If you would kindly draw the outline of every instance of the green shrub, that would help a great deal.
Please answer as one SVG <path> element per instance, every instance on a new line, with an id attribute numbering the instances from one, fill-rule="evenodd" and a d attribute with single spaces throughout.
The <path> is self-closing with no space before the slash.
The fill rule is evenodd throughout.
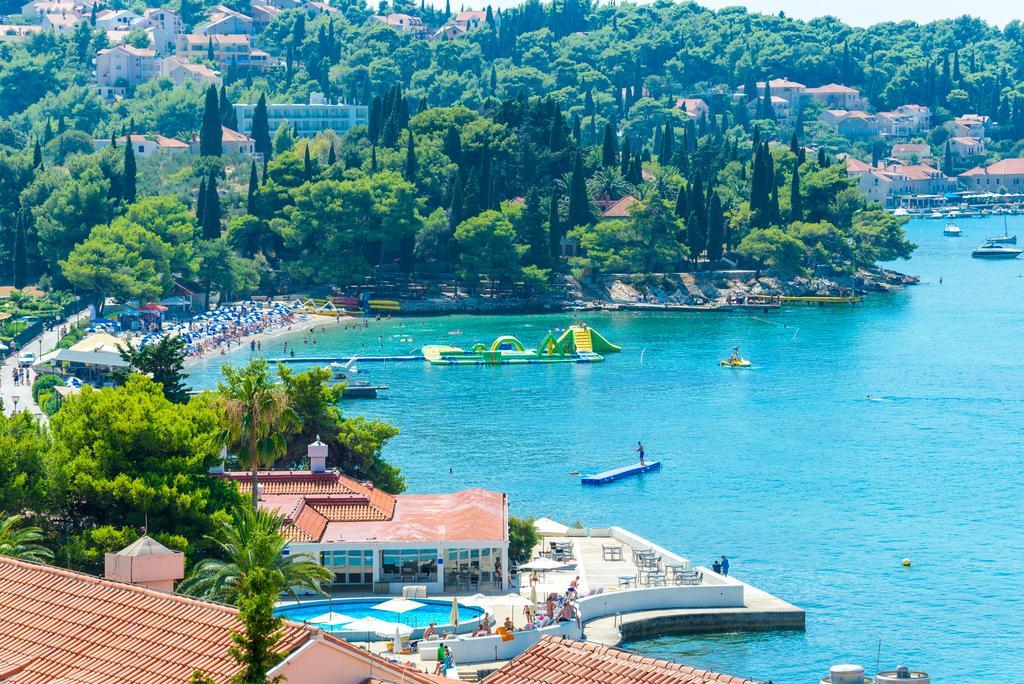
<path id="1" fill-rule="evenodd" d="M 40 375 L 33 383 L 32 388 L 33 400 L 40 405 L 40 396 L 42 393 L 51 394 L 51 395 L 56 393 L 51 391 L 53 387 L 63 385 L 65 381 L 60 376 L 52 374 Z"/>
<path id="2" fill-rule="evenodd" d="M 510 562 L 521 563 L 528 561 L 532 550 L 540 540 L 540 535 L 535 527 L 533 518 L 518 518 L 514 516 L 509 516 L 509 552 Z"/>

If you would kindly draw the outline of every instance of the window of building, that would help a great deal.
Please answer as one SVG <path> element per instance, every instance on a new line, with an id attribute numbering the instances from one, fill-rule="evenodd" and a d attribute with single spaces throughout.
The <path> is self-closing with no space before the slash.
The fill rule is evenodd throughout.
<path id="1" fill-rule="evenodd" d="M 333 550 L 320 552 L 320 564 L 334 572 L 334 585 L 368 585 L 373 583 L 373 552 L 369 550 Z"/>
<path id="2" fill-rule="evenodd" d="M 381 581 L 410 583 L 415 582 L 437 582 L 437 565 L 438 549 L 402 549 L 400 550 L 387 550 L 381 551 Z"/>

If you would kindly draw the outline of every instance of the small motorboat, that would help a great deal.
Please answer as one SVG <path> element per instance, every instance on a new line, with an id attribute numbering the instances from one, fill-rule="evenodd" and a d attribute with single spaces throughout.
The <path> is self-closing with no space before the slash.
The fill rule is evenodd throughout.
<path id="1" fill-rule="evenodd" d="M 747 368 L 751 366 L 751 364 L 748 360 L 740 358 L 720 360 L 719 365 L 723 367 L 738 368 Z"/>
<path id="2" fill-rule="evenodd" d="M 948 223 L 945 227 L 943 231 L 943 235 L 951 237 L 962 237 L 962 231 L 957 225 L 952 223 Z"/>
<path id="3" fill-rule="evenodd" d="M 986 259 L 1016 259 L 1024 250 L 1001 243 L 987 242 L 972 252 L 972 257 Z"/>
<path id="4" fill-rule="evenodd" d="M 943 218 L 943 214 L 940 212 L 934 212 L 929 215 L 929 218 L 935 219 L 939 219 Z"/>
<path id="5" fill-rule="evenodd" d="M 354 363 L 358 360 L 354 357 L 344 364 L 332 362 L 331 367 L 334 382 L 345 382 L 342 392 L 342 398 L 359 399 L 374 399 L 378 397 L 378 392 L 389 389 L 387 385 L 373 385 L 368 380 L 352 378 L 360 372 Z"/>

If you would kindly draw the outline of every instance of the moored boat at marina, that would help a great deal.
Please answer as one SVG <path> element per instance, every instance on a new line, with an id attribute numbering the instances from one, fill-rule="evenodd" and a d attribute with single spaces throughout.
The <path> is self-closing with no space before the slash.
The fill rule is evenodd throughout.
<path id="1" fill-rule="evenodd" d="M 962 231 L 957 225 L 952 223 L 948 223 L 945 227 L 943 231 L 943 235 L 951 237 L 958 237 L 962 236 Z"/>
<path id="2" fill-rule="evenodd" d="M 1024 250 L 1004 244 L 990 242 L 986 242 L 972 252 L 972 257 L 986 259 L 1016 259 Z"/>

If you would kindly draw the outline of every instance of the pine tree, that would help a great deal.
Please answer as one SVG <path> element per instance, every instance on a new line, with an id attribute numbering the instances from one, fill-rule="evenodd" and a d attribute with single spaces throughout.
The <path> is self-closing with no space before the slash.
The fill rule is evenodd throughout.
<path id="1" fill-rule="evenodd" d="M 131 133 L 129 132 L 124 150 L 122 179 L 120 185 L 121 197 L 126 204 L 134 203 L 136 199 L 137 189 L 137 170 L 134 152 L 134 148 L 131 142 Z"/>
<path id="2" fill-rule="evenodd" d="M 41 147 L 40 143 L 38 139 L 36 139 L 34 144 L 33 151 L 33 168 L 37 168 L 41 166 L 43 160 Z"/>
<path id="3" fill-rule="evenodd" d="M 265 159 L 272 156 L 271 136 L 269 132 L 269 128 L 267 106 L 265 94 L 261 94 L 253 113 L 253 118 L 251 128 L 251 134 L 254 141 L 254 148 L 255 152 L 262 154 Z"/>
<path id="4" fill-rule="evenodd" d="M 236 132 L 238 127 L 236 114 L 233 106 L 227 94 L 226 87 L 222 84 L 219 95 L 219 106 L 221 122 L 222 126 Z"/>
<path id="5" fill-rule="evenodd" d="M 803 207 L 800 186 L 800 182 L 799 165 L 795 164 L 793 168 L 790 187 L 790 221 L 794 222 L 803 220 Z"/>
<path id="6" fill-rule="evenodd" d="M 208 176 L 206 186 L 206 197 L 202 220 L 202 233 L 203 239 L 211 240 L 218 239 L 221 235 L 221 210 L 215 169 L 211 169 Z"/>
<path id="7" fill-rule="evenodd" d="M 223 150 L 220 104 L 216 87 L 211 84 L 207 89 L 202 123 L 200 143 L 200 155 L 205 156 L 222 156 Z"/>
<path id="8" fill-rule="evenodd" d="M 561 239 L 563 235 L 563 231 L 559 214 L 559 195 L 553 188 L 549 202 L 548 225 L 548 232 L 550 244 L 550 252 L 552 259 L 559 259 L 561 255 Z"/>
<path id="9" fill-rule="evenodd" d="M 524 236 L 529 247 L 527 258 L 528 262 L 536 266 L 545 267 L 550 263 L 550 238 L 544 224 L 544 216 L 539 192 L 536 186 L 531 186 L 525 196 L 521 219 Z"/>
<path id="10" fill-rule="evenodd" d="M 13 250 L 13 264 L 14 288 L 21 289 L 28 285 L 28 258 L 26 244 L 26 225 L 29 219 L 25 209 L 20 209 L 15 220 L 15 236 Z"/>
<path id="11" fill-rule="evenodd" d="M 247 213 L 252 216 L 256 216 L 256 199 L 259 187 L 259 180 L 255 160 L 252 160 L 250 166 L 250 173 L 247 197 Z"/>
<path id="12" fill-rule="evenodd" d="M 415 149 L 415 142 L 411 128 L 408 132 L 408 138 L 406 160 L 405 159 L 404 178 L 411 183 L 415 183 L 418 171 L 417 160 Z"/>
<path id="13" fill-rule="evenodd" d="M 618 164 L 617 155 L 617 136 L 611 122 L 605 124 L 602 148 L 602 167 L 609 168 Z"/>
<path id="14" fill-rule="evenodd" d="M 593 220 L 590 198 L 586 188 L 586 182 L 582 160 L 582 152 L 577 152 L 570 178 L 568 214 L 568 227 L 588 226 Z"/>

